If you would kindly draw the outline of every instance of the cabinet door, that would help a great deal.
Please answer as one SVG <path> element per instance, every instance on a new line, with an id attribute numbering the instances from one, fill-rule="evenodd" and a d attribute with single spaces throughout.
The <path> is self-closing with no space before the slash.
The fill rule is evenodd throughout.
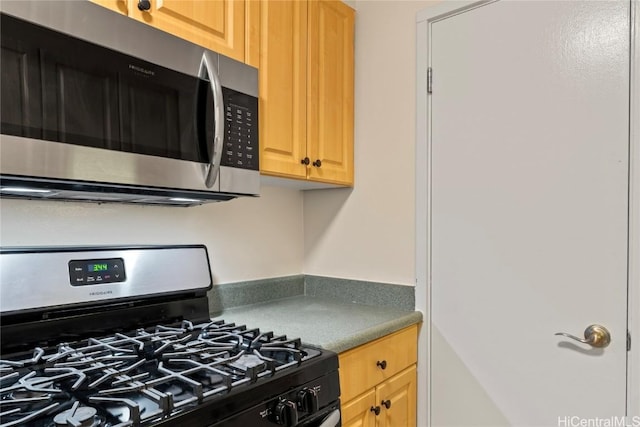
<path id="1" fill-rule="evenodd" d="M 139 0 L 129 0 L 129 12 L 131 17 L 162 30 L 240 61 L 244 62 L 245 38 L 245 0 L 199 0 L 195 1 L 175 0 L 151 0 L 151 8 L 147 11 L 140 11 L 137 6 Z"/>
<path id="2" fill-rule="evenodd" d="M 263 174 L 289 177 L 306 178 L 307 168 L 301 161 L 306 155 L 306 71 L 307 27 L 307 1 L 263 1 L 260 8 L 261 20 L 259 82 L 260 167 Z"/>
<path id="3" fill-rule="evenodd" d="M 256 0 L 250 0 L 245 2 L 245 63 L 259 69 L 260 33 L 260 18 L 261 2 Z"/>
<path id="4" fill-rule="evenodd" d="M 375 389 L 371 389 L 370 391 L 359 396 L 346 403 L 341 405 L 341 420 L 342 427 L 375 427 L 376 417 L 370 409 L 375 406 L 375 400 L 376 396 Z"/>
<path id="5" fill-rule="evenodd" d="M 309 0 L 308 77 L 308 129 L 307 133 L 309 157 L 312 162 L 320 160 L 320 167 L 314 166 L 309 168 L 309 179 L 353 185 L 353 176 L 354 64 L 354 10 L 339 0 Z"/>
<path id="6" fill-rule="evenodd" d="M 414 365 L 384 382 L 376 388 L 376 405 L 380 405 L 381 411 L 378 420 L 378 427 L 393 427 L 416 426 L 416 366 Z"/>
<path id="7" fill-rule="evenodd" d="M 89 0 L 92 2 L 104 7 L 125 15 L 128 15 L 128 0 Z"/>

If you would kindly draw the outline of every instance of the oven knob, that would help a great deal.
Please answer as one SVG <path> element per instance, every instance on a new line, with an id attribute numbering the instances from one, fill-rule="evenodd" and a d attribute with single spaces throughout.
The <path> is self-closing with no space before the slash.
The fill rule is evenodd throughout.
<path id="1" fill-rule="evenodd" d="M 294 402 L 287 400 L 283 400 L 278 403 L 275 408 L 274 413 L 275 421 L 277 424 L 282 425 L 289 427 L 295 426 L 298 422 L 298 417 L 296 404 Z"/>
<path id="2" fill-rule="evenodd" d="M 298 405 L 301 410 L 310 414 L 312 414 L 318 411 L 318 395 L 316 390 L 312 388 L 304 388 L 298 392 Z"/>

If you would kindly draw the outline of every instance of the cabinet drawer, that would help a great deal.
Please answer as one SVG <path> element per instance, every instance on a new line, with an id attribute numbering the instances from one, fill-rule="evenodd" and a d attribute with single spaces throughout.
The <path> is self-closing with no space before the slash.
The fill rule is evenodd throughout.
<path id="1" fill-rule="evenodd" d="M 417 363 L 417 325 L 413 325 L 400 331 L 343 353 L 339 354 L 340 372 L 341 400 L 345 402 L 375 386 L 411 365 Z"/>

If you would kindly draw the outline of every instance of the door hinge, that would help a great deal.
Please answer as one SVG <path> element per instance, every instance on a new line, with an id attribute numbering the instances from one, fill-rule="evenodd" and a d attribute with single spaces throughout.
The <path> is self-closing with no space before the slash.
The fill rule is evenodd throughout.
<path id="1" fill-rule="evenodd" d="M 631 336 L 629 331 L 627 331 L 627 351 L 630 351 L 631 349 Z"/>
<path id="2" fill-rule="evenodd" d="M 428 94 L 431 94 L 432 92 L 432 76 L 433 72 L 432 71 L 432 67 L 428 67 L 427 74 L 427 90 Z"/>

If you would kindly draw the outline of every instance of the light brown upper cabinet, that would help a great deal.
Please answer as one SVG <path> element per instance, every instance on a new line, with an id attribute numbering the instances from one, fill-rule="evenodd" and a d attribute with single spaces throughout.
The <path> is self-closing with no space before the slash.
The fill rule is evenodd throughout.
<path id="1" fill-rule="evenodd" d="M 354 62 L 354 10 L 339 0 L 310 0 L 306 1 L 261 1 L 260 6 L 260 165 L 262 174 L 344 185 L 353 185 L 353 84 Z"/>
<path id="2" fill-rule="evenodd" d="M 247 22 L 252 13 L 258 13 L 258 9 L 254 10 L 247 4 L 253 1 L 237 0 L 91 0 L 96 3 L 164 31 L 242 62 L 257 66 L 258 52 L 252 50 L 252 44 L 258 45 L 257 37 L 259 29 L 251 25 L 260 25 L 258 21 L 254 24 Z"/>
<path id="3" fill-rule="evenodd" d="M 100 5 L 104 7 L 125 15 L 128 15 L 128 0 L 91 0 L 92 2 Z"/>

